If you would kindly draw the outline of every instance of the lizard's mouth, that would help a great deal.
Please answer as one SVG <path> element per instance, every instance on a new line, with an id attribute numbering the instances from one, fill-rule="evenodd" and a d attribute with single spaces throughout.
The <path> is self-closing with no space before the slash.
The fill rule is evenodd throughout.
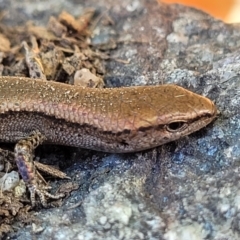
<path id="1" fill-rule="evenodd" d="M 212 107 L 210 111 L 208 108 L 208 110 L 200 112 L 195 118 L 190 121 L 187 119 L 180 119 L 174 120 L 171 122 L 165 125 L 165 130 L 171 134 L 181 134 L 182 136 L 190 134 L 193 132 L 197 131 L 210 123 L 219 115 L 220 115 L 220 111 L 219 110 L 218 111 L 216 107 L 212 102 Z"/>
<path id="2" fill-rule="evenodd" d="M 155 127 L 155 130 L 161 133 L 163 137 L 163 141 L 160 141 L 162 144 L 166 142 L 173 141 L 187 135 L 199 130 L 207 125 L 213 121 L 217 116 L 220 112 L 217 109 L 215 105 L 211 100 L 207 99 L 204 105 L 199 107 L 196 110 L 191 104 L 187 104 L 188 109 L 191 110 L 186 114 L 182 113 L 181 115 L 177 114 L 174 116 L 170 114 L 169 119 L 171 119 L 171 121 L 167 122 L 167 121 L 163 124 L 161 124 Z"/>
<path id="3" fill-rule="evenodd" d="M 199 117 L 194 120 L 193 123 L 196 127 L 196 131 L 203 127 L 204 127 L 213 121 L 216 117 L 220 115 L 220 112 L 216 107 L 212 101 L 211 104 L 212 102 L 212 106 L 211 110 L 203 111 L 200 113 Z M 195 125 L 194 123 L 195 121 Z M 199 128 L 198 126 L 199 124 Z"/>

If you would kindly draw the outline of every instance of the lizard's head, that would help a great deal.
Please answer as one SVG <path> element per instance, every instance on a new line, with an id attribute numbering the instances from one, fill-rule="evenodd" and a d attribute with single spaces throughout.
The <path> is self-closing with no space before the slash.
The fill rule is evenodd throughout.
<path id="1" fill-rule="evenodd" d="M 218 115 L 218 110 L 212 101 L 207 98 L 189 91 L 176 85 L 163 85 L 161 86 L 156 86 L 143 89 L 141 103 L 140 107 L 135 119 L 135 134 L 132 130 L 132 135 L 129 139 L 128 143 L 139 150 L 155 147 L 180 138 L 198 130 L 204 127 L 211 122 Z"/>
<path id="2" fill-rule="evenodd" d="M 182 88 L 175 85 L 161 85 L 159 86 L 153 86 L 135 87 L 107 90 L 105 91 L 109 94 L 107 100 L 111 99 L 108 110 L 110 113 L 107 118 L 100 111 L 98 116 L 95 114 L 97 121 L 96 129 L 100 128 L 100 133 L 101 137 L 99 140 L 104 151 L 125 152 L 139 151 L 155 147 L 180 138 L 198 130 L 210 123 L 216 116 L 218 112 L 213 102 L 209 99 Z M 105 124 L 101 127 L 98 127 L 102 121 Z"/>
<path id="3" fill-rule="evenodd" d="M 166 108 L 162 108 L 161 111 L 164 111 L 158 119 L 159 123 L 164 129 L 165 134 L 169 136 L 172 140 L 189 134 L 198 130 L 204 127 L 215 119 L 219 112 L 216 107 L 214 103 L 209 99 L 200 95 L 194 93 L 180 87 L 174 85 L 170 85 L 169 88 L 171 88 L 171 98 L 169 99 L 170 103 Z"/>

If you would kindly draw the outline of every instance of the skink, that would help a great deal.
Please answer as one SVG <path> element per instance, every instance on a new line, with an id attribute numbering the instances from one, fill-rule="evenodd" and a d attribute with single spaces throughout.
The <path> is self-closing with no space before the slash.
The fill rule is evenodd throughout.
<path id="1" fill-rule="evenodd" d="M 74 86 L 52 81 L 48 81 L 19 77 L 0 77 L 0 142 L 18 142 L 25 138 L 29 140 L 28 136 L 37 131 L 37 139 L 28 150 L 30 151 L 42 142 L 46 143 L 73 146 L 109 152 L 134 152 L 152 148 L 177 139 L 196 131 L 210 123 L 217 116 L 217 109 L 213 102 L 206 98 L 175 85 L 146 86 L 105 89 L 96 89 Z M 26 150 L 21 148 L 24 144 L 18 144 L 15 148 L 15 157 L 20 173 L 31 189 L 34 184 L 29 177 L 29 172 L 33 171 L 25 162 L 32 157 L 23 156 Z M 35 188 L 31 194 L 35 195 L 34 191 L 39 194 Z"/>
<path id="2" fill-rule="evenodd" d="M 15 142 L 35 130 L 39 130 L 46 138 L 46 142 L 63 145 L 67 145 L 109 152 L 133 152 L 155 147 L 189 134 L 205 126 L 213 120 L 216 116 L 217 110 L 213 102 L 206 98 L 175 85 L 144 86 L 107 89 L 101 89 L 83 88 L 51 81 L 35 80 L 27 78 L 15 77 L 0 77 L 0 141 L 7 142 Z"/>

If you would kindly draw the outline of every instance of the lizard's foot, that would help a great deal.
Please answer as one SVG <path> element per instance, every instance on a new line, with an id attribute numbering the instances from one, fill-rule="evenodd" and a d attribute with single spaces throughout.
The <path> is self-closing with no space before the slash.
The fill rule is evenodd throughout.
<path id="1" fill-rule="evenodd" d="M 41 204 L 45 207 L 47 207 L 46 195 L 48 198 L 55 199 L 59 199 L 65 196 L 64 195 L 64 194 L 53 195 L 46 191 L 52 188 L 49 186 L 41 186 L 41 188 L 39 184 L 28 184 L 28 188 L 30 192 L 30 198 L 32 206 L 35 206 L 36 201 L 35 200 L 36 195 L 38 195 L 40 199 Z"/>
<path id="2" fill-rule="evenodd" d="M 36 131 L 31 134 L 26 138 L 19 141 L 16 145 L 14 150 L 15 160 L 19 170 L 19 172 L 27 186 L 30 192 L 30 197 L 32 205 L 33 207 L 35 204 L 35 196 L 38 195 L 43 206 L 46 207 L 47 205 L 46 200 L 46 196 L 53 199 L 57 199 L 62 198 L 65 194 L 53 195 L 46 191 L 51 188 L 50 187 L 46 185 L 45 181 L 44 180 L 41 176 L 36 170 L 33 160 L 33 152 L 35 148 L 45 140 L 45 138 L 40 132 Z"/>

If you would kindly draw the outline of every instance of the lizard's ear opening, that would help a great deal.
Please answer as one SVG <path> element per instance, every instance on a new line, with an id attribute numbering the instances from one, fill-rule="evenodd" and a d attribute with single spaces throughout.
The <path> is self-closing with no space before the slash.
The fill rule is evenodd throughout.
<path id="1" fill-rule="evenodd" d="M 182 131 L 186 129 L 188 125 L 186 122 L 182 121 L 175 121 L 173 122 L 172 122 L 167 125 L 166 126 L 167 131 L 172 132 Z"/>

